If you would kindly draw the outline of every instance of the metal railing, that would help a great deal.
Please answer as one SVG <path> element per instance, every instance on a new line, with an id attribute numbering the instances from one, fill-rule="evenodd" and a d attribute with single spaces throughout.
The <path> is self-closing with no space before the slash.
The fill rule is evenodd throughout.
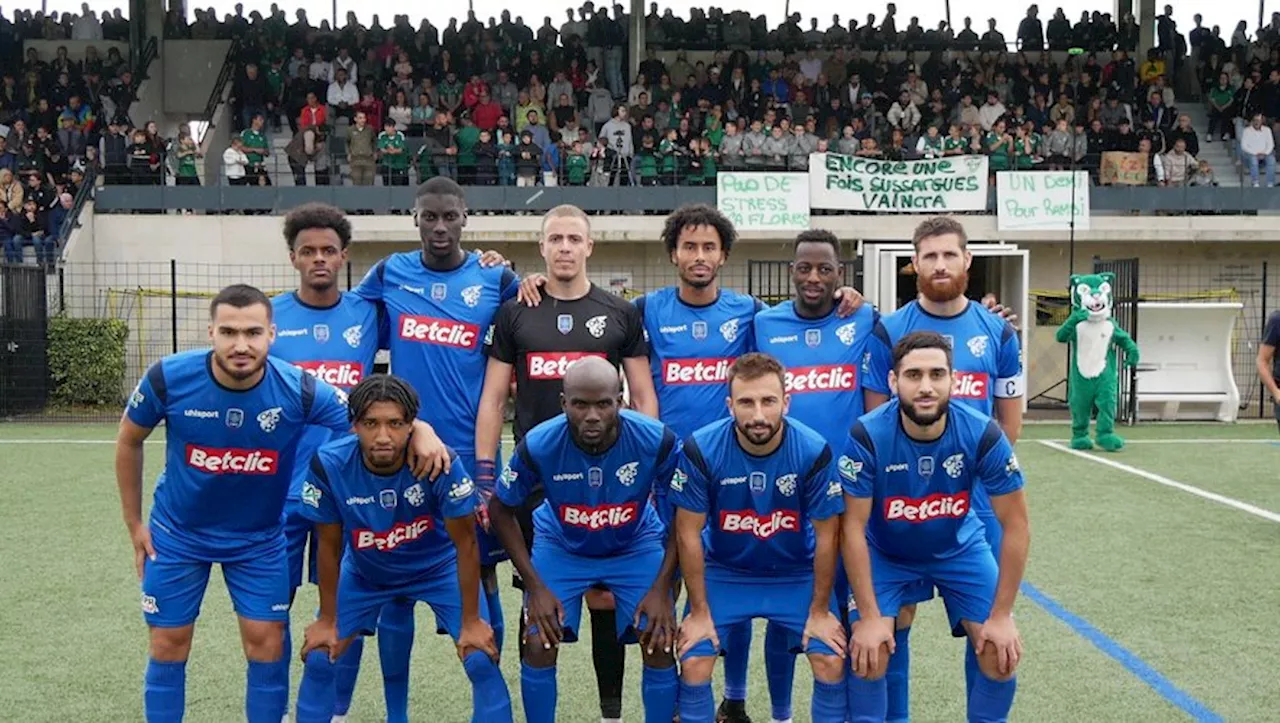
<path id="1" fill-rule="evenodd" d="M 219 107 L 223 102 L 224 94 L 227 86 L 232 80 L 236 70 L 239 66 L 238 61 L 242 45 L 240 38 L 233 38 L 229 47 L 222 66 L 215 81 L 201 118 L 203 122 L 200 137 L 195 139 L 197 145 L 203 145 L 204 137 L 216 127 L 215 115 Z"/>

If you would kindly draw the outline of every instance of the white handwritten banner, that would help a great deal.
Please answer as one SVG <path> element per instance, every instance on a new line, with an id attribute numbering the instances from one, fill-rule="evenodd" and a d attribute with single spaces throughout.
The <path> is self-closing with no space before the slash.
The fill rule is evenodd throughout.
<path id="1" fill-rule="evenodd" d="M 780 230 L 795 231 L 808 229 L 810 220 L 809 185 L 807 174 L 759 172 L 740 173 L 721 171 L 717 176 L 717 203 L 719 210 L 730 219 L 738 230 L 759 231 Z"/>
<path id="2" fill-rule="evenodd" d="M 914 213 L 934 213 L 952 211 L 986 211 L 988 188 L 988 159 L 984 156 L 976 155 L 912 161 L 892 161 L 827 153 L 815 153 L 810 156 L 810 199 L 812 208 L 821 209 Z"/>
<path id="3" fill-rule="evenodd" d="M 1069 230 L 1073 219 L 1076 230 L 1089 230 L 1090 212 L 1089 177 L 1086 171 L 1067 171 L 1018 171 L 997 173 L 997 215 L 998 229 L 1002 231 L 1041 230 Z"/>

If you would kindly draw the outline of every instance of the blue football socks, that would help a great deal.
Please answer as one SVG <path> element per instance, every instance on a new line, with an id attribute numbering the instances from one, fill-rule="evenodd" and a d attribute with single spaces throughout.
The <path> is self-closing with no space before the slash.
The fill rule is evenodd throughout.
<path id="1" fill-rule="evenodd" d="M 288 697 L 288 689 L 278 661 L 264 662 L 248 661 L 245 710 L 248 723 L 280 723 L 287 709 Z"/>
<path id="2" fill-rule="evenodd" d="M 185 707 L 185 676 L 186 662 L 164 662 L 149 659 L 144 678 L 144 698 L 145 720 L 149 723 L 171 723 L 182 720 Z"/>
<path id="3" fill-rule="evenodd" d="M 555 716 L 557 697 L 556 667 L 540 668 L 531 667 L 526 663 L 521 664 L 521 694 L 527 723 L 555 723 Z"/>
<path id="4" fill-rule="evenodd" d="M 675 667 L 655 668 L 645 665 L 642 674 L 642 698 L 646 723 L 671 723 L 676 712 L 676 702 L 679 683 Z"/>
<path id="5" fill-rule="evenodd" d="M 723 659 L 725 680 L 724 697 L 729 700 L 746 701 L 748 685 L 748 673 L 752 632 L 752 624 L 749 620 L 729 628 L 725 637 L 721 641 L 725 654 Z"/>
<path id="6" fill-rule="evenodd" d="M 844 723 L 846 718 L 847 694 L 847 682 L 829 683 L 815 679 L 811 704 L 811 718 L 814 723 Z M 786 718 L 779 718 L 775 715 L 776 720 L 786 720 Z"/>
<path id="7" fill-rule="evenodd" d="M 910 627 L 894 630 L 895 652 L 890 656 L 885 677 L 887 685 L 887 710 L 886 719 L 887 723 L 906 723 L 909 719 L 909 702 L 910 680 L 909 676 L 910 658 Z"/>
<path id="8" fill-rule="evenodd" d="M 333 715 L 346 715 L 349 710 L 356 685 L 364 648 L 364 640 L 362 636 L 357 636 L 334 664 L 334 690 L 335 688 Z M 304 677 L 306 672 L 304 668 Z"/>
<path id="9" fill-rule="evenodd" d="M 968 700 L 968 722 L 973 723 L 1005 723 L 1012 708 L 1017 686 L 1016 676 L 1007 681 L 996 681 L 979 672 Z"/>
<path id="10" fill-rule="evenodd" d="M 693 685 L 681 681 L 679 687 L 679 711 L 681 723 L 713 723 L 715 716 L 715 702 L 711 682 Z"/>
<path id="11" fill-rule="evenodd" d="M 511 723 L 513 714 L 509 690 L 496 663 L 485 652 L 473 651 L 467 655 L 463 662 L 464 669 L 473 687 L 473 723 Z"/>
<path id="12" fill-rule="evenodd" d="M 329 723 L 336 709 L 335 666 L 329 659 L 329 651 L 322 649 L 317 649 L 309 653 L 305 659 L 302 680 L 299 688 L 296 706 L 296 723 Z"/>
<path id="13" fill-rule="evenodd" d="M 771 701 L 772 717 L 776 720 L 789 720 L 792 716 L 792 695 L 795 671 L 796 657 L 791 651 L 790 640 L 791 636 L 784 628 L 771 622 L 767 625 L 764 646 L 766 678 Z M 845 697 L 841 688 L 841 700 Z"/>
<path id="14" fill-rule="evenodd" d="M 388 723 L 408 723 L 408 700 L 410 663 L 415 625 L 412 605 L 392 603 L 384 606 L 380 612 L 377 631 L 379 655 L 382 668 Z"/>
<path id="15" fill-rule="evenodd" d="M 886 722 L 887 699 L 887 686 L 885 677 L 875 681 L 868 681 L 850 673 L 846 676 L 849 722 L 854 723 L 882 723 Z"/>
<path id="16" fill-rule="evenodd" d="M 496 646 L 500 656 L 503 649 L 505 628 L 500 589 L 495 584 L 494 591 L 485 590 L 484 595 L 490 624 L 494 634 Z"/>
<path id="17" fill-rule="evenodd" d="M 966 696 L 971 696 L 976 682 L 981 675 L 980 668 L 977 655 L 971 642 L 966 638 L 964 666 L 966 689 Z"/>

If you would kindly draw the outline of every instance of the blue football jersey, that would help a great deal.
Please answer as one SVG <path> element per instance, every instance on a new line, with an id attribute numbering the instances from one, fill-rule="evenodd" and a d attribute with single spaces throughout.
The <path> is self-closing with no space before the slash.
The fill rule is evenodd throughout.
<path id="1" fill-rule="evenodd" d="M 410 383 L 423 401 L 418 417 L 432 425 L 445 443 L 467 455 L 474 447 L 475 425 L 487 362 L 482 348 L 501 303 L 517 295 L 518 277 L 504 266 L 481 268 L 478 253 L 469 254 L 461 266 L 445 272 L 426 267 L 418 250 L 390 255 L 373 267 L 353 293 L 382 304 L 388 318 L 391 371 Z"/>
<path id="2" fill-rule="evenodd" d="M 311 463 L 301 498 L 303 515 L 319 524 L 341 524 L 346 542 L 342 568 L 376 585 L 394 586 L 445 573 L 456 560 L 456 550 L 445 526 L 445 519 L 471 518 L 480 502 L 477 488 L 454 453 L 450 471 L 434 479 L 416 480 L 407 464 L 392 475 L 378 475 L 366 467 L 357 435 L 350 435 L 323 445 Z"/>
<path id="3" fill-rule="evenodd" d="M 318 379 L 348 392 L 368 374 L 372 374 L 376 353 L 383 343 L 378 305 L 348 292 L 342 294 L 338 303 L 329 307 L 314 307 L 303 302 L 296 292 L 289 292 L 272 298 L 276 339 L 270 349 L 270 354 L 293 364 Z M 327 427 L 313 426 L 307 429 L 298 445 L 289 497 L 297 500 L 312 457 L 322 444 L 330 440 L 333 434 Z"/>
<path id="4" fill-rule="evenodd" d="M 894 399 L 860 418 L 851 428 L 843 455 L 837 463 L 844 491 L 854 497 L 874 499 L 866 533 L 870 544 L 888 557 L 918 561 L 948 558 L 985 541 L 983 525 L 970 504 L 974 493 L 979 487 L 995 497 L 1022 489 L 1024 479 L 1010 443 L 994 420 L 962 404 L 951 405 L 942 437 L 926 442 L 913 440 L 901 430 L 899 400 Z"/>
<path id="5" fill-rule="evenodd" d="M 866 386 L 874 391 L 889 395 L 888 374 L 893 369 L 892 348 L 903 336 L 915 331 L 933 331 L 941 334 L 952 343 L 954 380 L 951 399 L 971 406 L 986 415 L 994 416 L 994 398 L 1020 398 L 1025 392 L 1019 337 L 1016 331 L 1006 320 L 977 303 L 970 300 L 962 313 L 952 317 L 940 317 L 929 314 L 915 300 L 882 319 L 885 335 L 878 335 L 871 345 Z"/>
<path id="6" fill-rule="evenodd" d="M 781 446 L 768 456 L 761 457 L 748 454 L 737 440 L 734 419 L 728 418 L 704 427 L 685 440 L 679 466 L 670 484 L 670 502 L 675 506 L 708 516 L 703 538 L 708 564 L 753 574 L 783 576 L 811 573 L 815 548 L 812 520 L 825 520 L 843 512 L 843 497 L 833 462 L 830 446 L 814 431 L 791 417 L 785 417 Z"/>
<path id="7" fill-rule="evenodd" d="M 280 534 L 281 517 L 293 470 L 297 443 L 307 425 L 320 425 L 339 432 L 349 428 L 345 394 L 282 360 L 268 357 L 262 382 L 247 390 L 230 390 L 219 385 L 212 376 L 212 351 L 202 348 L 166 357 L 149 369 L 129 399 L 126 414 L 133 423 L 149 429 L 165 421 L 166 441 L 165 466 L 157 481 L 150 520 L 195 550 L 218 552 L 250 546 Z"/>
<path id="8" fill-rule="evenodd" d="M 604 454 L 588 455 L 572 439 L 567 417 L 562 414 L 534 427 L 518 445 L 496 487 L 496 494 L 506 506 L 519 507 L 540 486 L 546 498 L 532 513 L 537 544 L 552 544 L 577 555 L 596 557 L 609 556 L 644 542 L 664 540 L 665 530 L 657 509 L 665 503 L 663 496 L 676 467 L 680 446 L 676 435 L 662 423 L 630 410 L 621 410 L 619 438 Z"/>
<path id="9" fill-rule="evenodd" d="M 818 432 L 835 450 L 840 448 L 853 421 L 864 412 L 863 391 L 861 378 L 873 333 L 880 325 L 878 312 L 869 304 L 865 304 L 849 317 L 840 318 L 834 309 L 823 318 L 811 319 L 800 316 L 796 311 L 794 302 L 787 302 L 759 312 L 754 319 L 756 344 L 759 351 L 772 355 L 786 367 L 786 390 L 791 396 L 788 414 Z"/>
<path id="10" fill-rule="evenodd" d="M 756 299 L 727 289 L 721 289 L 715 303 L 703 306 L 692 306 L 680 300 L 677 287 L 669 287 L 652 292 L 634 302 L 643 317 L 654 384 L 657 391 L 661 420 L 683 439 L 705 425 L 727 416 L 727 378 L 729 367 L 738 356 L 755 350 L 751 319 L 764 305 Z"/>

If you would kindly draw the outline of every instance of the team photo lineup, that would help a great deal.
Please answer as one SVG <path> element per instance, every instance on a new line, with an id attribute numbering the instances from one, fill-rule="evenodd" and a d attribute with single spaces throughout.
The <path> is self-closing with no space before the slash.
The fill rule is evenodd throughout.
<path id="1" fill-rule="evenodd" d="M 409 705 L 415 635 L 448 635 L 471 688 L 472 722 L 556 722 L 558 697 L 598 697 L 600 722 L 622 721 L 625 667 L 639 649 L 641 711 L 625 712 L 648 723 L 747 722 L 746 696 L 768 696 L 771 722 L 860 723 L 909 720 L 912 626 L 916 615 L 944 615 L 954 640 L 954 675 L 964 679 L 968 721 L 1006 721 L 1013 707 L 1024 646 L 1013 614 L 1031 544 L 1023 474 L 1013 450 L 1021 431 L 1026 383 L 1016 317 L 994 300 L 967 297 L 971 253 L 963 224 L 947 215 L 921 221 L 912 237 L 917 299 L 883 315 L 844 276 L 845 244 L 828 230 L 803 230 L 792 242 L 792 298 L 772 305 L 721 286 L 717 277 L 738 236 L 730 220 L 711 205 L 686 205 L 667 217 L 660 237 L 676 274 L 671 285 L 629 301 L 590 282 L 591 218 L 575 206 L 557 206 L 541 219 L 542 270 L 520 277 L 498 252 L 463 249 L 468 204 L 461 186 L 441 175 L 418 187 L 412 211 L 422 249 L 386 256 L 349 292 L 338 288 L 353 230 L 343 210 L 311 202 L 283 218 L 283 239 L 298 275 L 298 289 L 271 297 L 251 285 L 227 285 L 209 303 L 209 347 L 170 355 L 147 369 L 129 398 L 118 431 L 115 466 L 125 524 L 132 543 L 150 649 L 141 692 L 147 722 L 181 721 L 187 709 L 187 665 L 211 568 L 219 565 L 237 617 L 246 663 L 244 712 L 249 723 L 340 723 L 347 720 L 358 675 L 380 675 L 388 722 L 444 719 Z M 164 423 L 164 468 L 144 516 L 144 442 Z M 594 682 L 556 675 L 560 649 L 592 659 Z M 813 674 L 809 711 L 792 709 L 795 668 L 802 654 Z M 755 620 L 764 620 L 764 681 L 747 682 Z M 320 600 L 306 629 L 291 629 L 290 614 L 310 585 Z M 417 602 L 434 614 L 435 631 L 414 625 Z M 506 586 L 521 590 L 522 609 L 503 609 Z M 518 681 L 503 677 L 502 656 L 519 658 Z M 367 636 L 376 636 L 378 662 L 361 661 Z M 719 663 L 724 684 L 719 701 L 711 685 Z M 509 402 L 514 409 L 510 443 L 503 445 Z M 301 660 L 301 680 L 290 680 L 290 665 Z"/>

